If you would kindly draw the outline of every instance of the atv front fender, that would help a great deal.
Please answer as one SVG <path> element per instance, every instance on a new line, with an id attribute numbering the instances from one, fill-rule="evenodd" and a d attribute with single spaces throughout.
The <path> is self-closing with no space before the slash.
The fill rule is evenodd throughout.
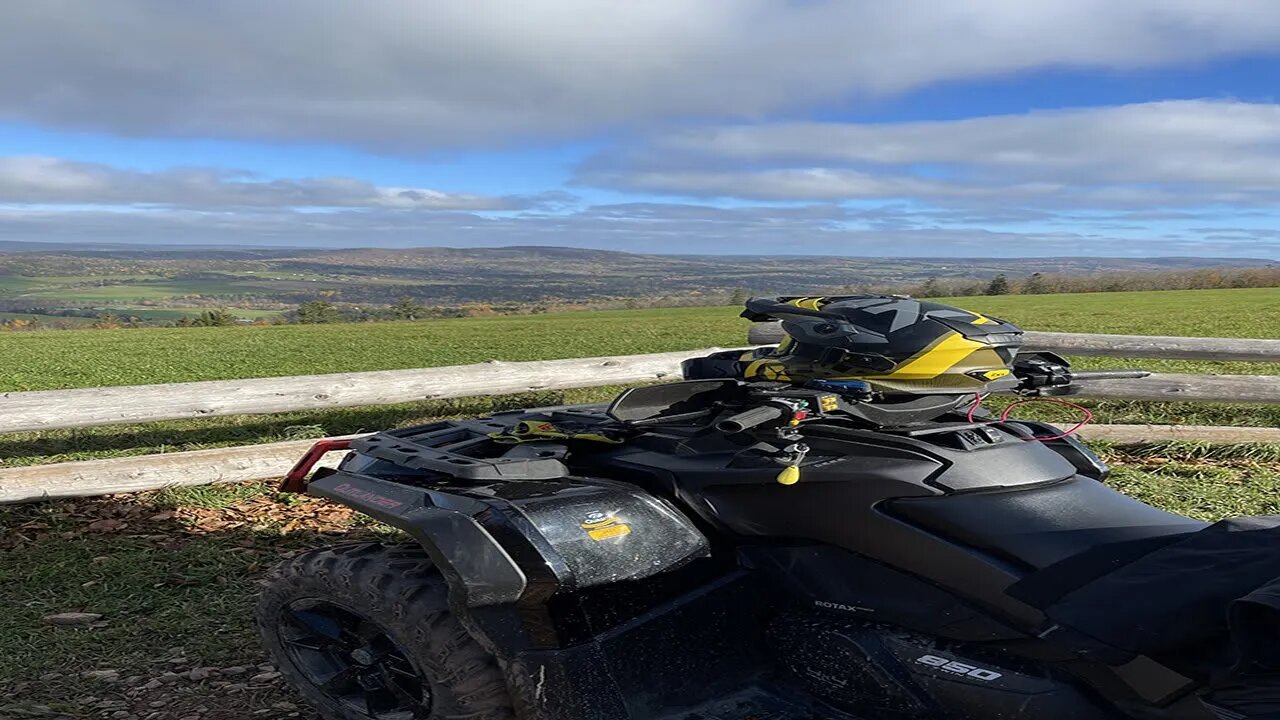
<path id="1" fill-rule="evenodd" d="M 535 481 L 504 481 L 482 486 L 431 488 L 402 484 L 347 469 L 312 479 L 306 492 L 342 503 L 410 534 L 420 543 L 447 578 L 455 600 L 471 608 L 550 598 L 554 593 L 651 577 L 709 555 L 709 542 L 690 520 L 664 501 L 624 483 L 567 479 L 561 482 Z"/>
<path id="2" fill-rule="evenodd" d="M 347 506 L 407 533 L 420 543 L 449 583 L 451 594 L 465 605 L 474 606 L 514 603 L 525 593 L 528 578 L 511 556 L 473 516 L 481 513 L 488 507 L 479 501 L 449 496 L 368 476 L 339 471 L 312 479 L 307 486 L 307 494 L 326 498 Z"/>

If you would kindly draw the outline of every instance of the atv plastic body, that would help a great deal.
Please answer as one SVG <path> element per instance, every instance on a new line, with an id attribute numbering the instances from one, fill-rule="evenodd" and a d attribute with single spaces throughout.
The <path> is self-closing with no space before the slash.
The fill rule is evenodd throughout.
<path id="1" fill-rule="evenodd" d="M 1199 696 L 1205 682 L 1162 662 L 1059 629 L 1042 609 L 1009 591 L 1028 578 L 1091 548 L 1172 542 L 1202 530 L 1206 524 L 1152 508 L 1105 487 L 1106 465 L 1073 438 L 1036 442 L 1058 430 L 1033 423 L 968 422 L 961 413 L 888 430 L 849 420 L 817 418 L 785 432 L 806 445 L 798 484 L 781 486 L 773 436 L 710 431 L 702 415 L 681 416 L 679 400 L 662 409 L 588 406 L 538 409 L 386 432 L 357 440 L 337 470 L 321 470 L 305 491 L 343 503 L 406 532 L 419 542 L 448 582 L 451 611 L 502 667 L 520 717 L 564 720 L 785 718 L 1214 718 Z M 641 418 L 625 442 L 565 442 L 503 435 L 519 423 L 548 423 L 606 435 L 621 417 Z"/>

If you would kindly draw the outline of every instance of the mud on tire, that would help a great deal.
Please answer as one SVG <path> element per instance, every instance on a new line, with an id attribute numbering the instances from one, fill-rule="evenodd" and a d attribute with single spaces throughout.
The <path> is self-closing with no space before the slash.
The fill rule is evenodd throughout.
<path id="1" fill-rule="evenodd" d="M 259 600 L 256 619 L 264 645 L 286 680 L 327 720 L 407 719 L 511 720 L 514 716 L 502 674 L 495 661 L 448 611 L 446 583 L 419 547 L 359 543 L 310 551 L 283 562 L 267 574 Z M 386 698 L 365 688 L 376 685 L 388 677 Z"/>

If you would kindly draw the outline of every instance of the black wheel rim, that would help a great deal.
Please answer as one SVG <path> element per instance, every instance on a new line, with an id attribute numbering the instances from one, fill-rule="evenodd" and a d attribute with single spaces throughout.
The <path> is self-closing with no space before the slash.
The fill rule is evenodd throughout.
<path id="1" fill-rule="evenodd" d="M 291 604 L 282 611 L 280 638 L 294 666 L 307 680 L 335 702 L 379 720 L 407 720 L 429 717 L 431 705 L 430 685 L 421 675 L 402 648 L 376 623 L 349 609 L 322 600 L 301 600 Z"/>

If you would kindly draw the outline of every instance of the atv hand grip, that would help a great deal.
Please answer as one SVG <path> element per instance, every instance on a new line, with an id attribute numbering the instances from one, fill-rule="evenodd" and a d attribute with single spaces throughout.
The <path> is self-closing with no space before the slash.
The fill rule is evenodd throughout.
<path id="1" fill-rule="evenodd" d="M 763 405 L 729 417 L 716 423 L 716 429 L 725 433 L 740 433 L 762 424 L 782 417 L 785 413 L 784 407 L 777 405 Z"/>

